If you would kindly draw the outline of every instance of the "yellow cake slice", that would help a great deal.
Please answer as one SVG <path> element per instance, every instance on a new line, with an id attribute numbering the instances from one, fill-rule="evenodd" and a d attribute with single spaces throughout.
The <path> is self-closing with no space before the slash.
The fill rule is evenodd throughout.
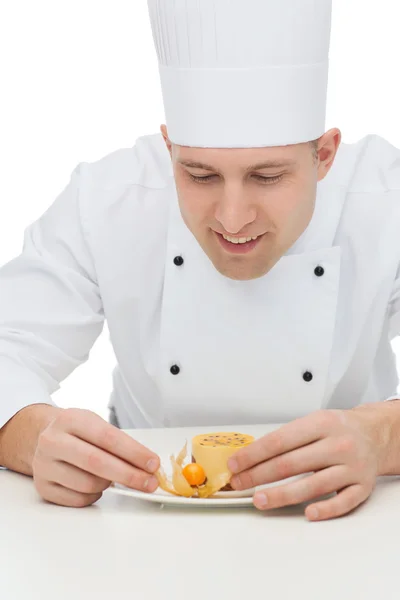
<path id="1" fill-rule="evenodd" d="M 217 432 L 215 433 L 203 434 L 195 436 L 192 440 L 192 461 L 197 463 L 203 467 L 208 481 L 214 481 L 215 477 L 225 473 L 230 473 L 227 464 L 228 459 L 240 449 L 249 445 L 255 440 L 253 436 L 236 432 Z M 223 488 L 223 492 L 233 490 L 229 484 Z"/>

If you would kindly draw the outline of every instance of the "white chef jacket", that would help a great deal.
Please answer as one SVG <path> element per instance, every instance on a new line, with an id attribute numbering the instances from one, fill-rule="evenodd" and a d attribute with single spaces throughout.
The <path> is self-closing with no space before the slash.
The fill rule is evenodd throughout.
<path id="1" fill-rule="evenodd" d="M 93 163 L 81 162 L 72 173 L 70 181 L 46 212 L 25 230 L 23 252 L 0 269 L 0 427 L 25 406 L 36 403 L 54 403 L 51 397 L 66 377 L 87 359 L 106 318 L 117 362 L 110 401 L 122 428 L 285 422 L 321 408 L 350 408 L 358 404 L 383 400 L 396 394 L 398 382 L 395 359 L 390 342 L 400 329 L 400 150 L 379 136 L 370 135 L 353 144 L 342 143 L 328 176 L 318 184 L 316 207 L 308 228 L 268 274 L 254 281 L 234 281 L 219 274 L 184 223 L 180 213 L 170 157 L 161 134 L 139 137 L 133 147 L 120 149 Z"/>

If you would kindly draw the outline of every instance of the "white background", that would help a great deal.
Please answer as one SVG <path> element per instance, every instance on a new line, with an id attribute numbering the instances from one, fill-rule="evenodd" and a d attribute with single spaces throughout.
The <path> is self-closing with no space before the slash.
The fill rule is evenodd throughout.
<path id="1" fill-rule="evenodd" d="M 20 0 L 0 1 L 0 73 L 1 77 L 0 112 L 0 265 L 20 253 L 24 229 L 44 212 L 66 185 L 75 166 L 82 161 L 94 161 L 119 148 L 133 146 L 138 136 L 157 132 L 164 118 L 156 61 L 145 0 Z M 351 143 L 370 133 L 379 134 L 400 148 L 400 89 L 398 29 L 400 6 L 397 0 L 333 0 L 333 18 L 328 108 L 326 129 L 340 127 L 345 143 Z M 106 406 L 111 388 L 111 374 L 115 360 L 106 329 L 95 345 L 88 362 L 79 368 L 64 382 L 54 398 L 58 405 L 87 407 L 107 418 Z M 396 340 L 394 346 L 400 361 L 400 343 Z"/>

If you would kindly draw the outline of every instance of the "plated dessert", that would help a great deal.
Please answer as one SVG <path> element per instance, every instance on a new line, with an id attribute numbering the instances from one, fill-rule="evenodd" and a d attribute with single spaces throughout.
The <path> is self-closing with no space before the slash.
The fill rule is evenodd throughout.
<path id="1" fill-rule="evenodd" d="M 198 435 L 193 438 L 191 444 L 191 462 L 185 464 L 188 455 L 187 442 L 177 456 L 171 455 L 170 459 L 172 467 L 172 478 L 168 479 L 162 467 L 156 472 L 160 488 L 164 491 L 176 496 L 206 498 L 210 497 L 217 492 L 231 491 L 230 482 L 232 475 L 227 466 L 228 459 L 240 449 L 249 445 L 255 440 L 253 436 L 236 432 L 218 432 Z"/>

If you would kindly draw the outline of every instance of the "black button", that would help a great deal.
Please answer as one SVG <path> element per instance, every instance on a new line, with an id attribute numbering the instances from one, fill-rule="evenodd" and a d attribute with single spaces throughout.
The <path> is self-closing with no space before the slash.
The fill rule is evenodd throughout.
<path id="1" fill-rule="evenodd" d="M 182 256 L 176 256 L 174 259 L 174 264 L 177 266 L 182 266 L 184 262 L 184 258 L 183 260 Z"/>
<path id="2" fill-rule="evenodd" d="M 304 373 L 303 376 L 304 381 L 309 382 L 311 382 L 313 378 L 313 377 L 312 373 L 307 371 L 307 372 Z"/>
<path id="3" fill-rule="evenodd" d="M 180 373 L 180 369 L 177 365 L 173 365 L 172 367 L 171 365 L 170 372 L 174 375 L 178 375 Z"/>
<path id="4" fill-rule="evenodd" d="M 325 271 L 323 267 L 319 266 L 317 266 L 314 271 L 315 275 L 318 277 L 322 277 L 324 275 Z"/>

